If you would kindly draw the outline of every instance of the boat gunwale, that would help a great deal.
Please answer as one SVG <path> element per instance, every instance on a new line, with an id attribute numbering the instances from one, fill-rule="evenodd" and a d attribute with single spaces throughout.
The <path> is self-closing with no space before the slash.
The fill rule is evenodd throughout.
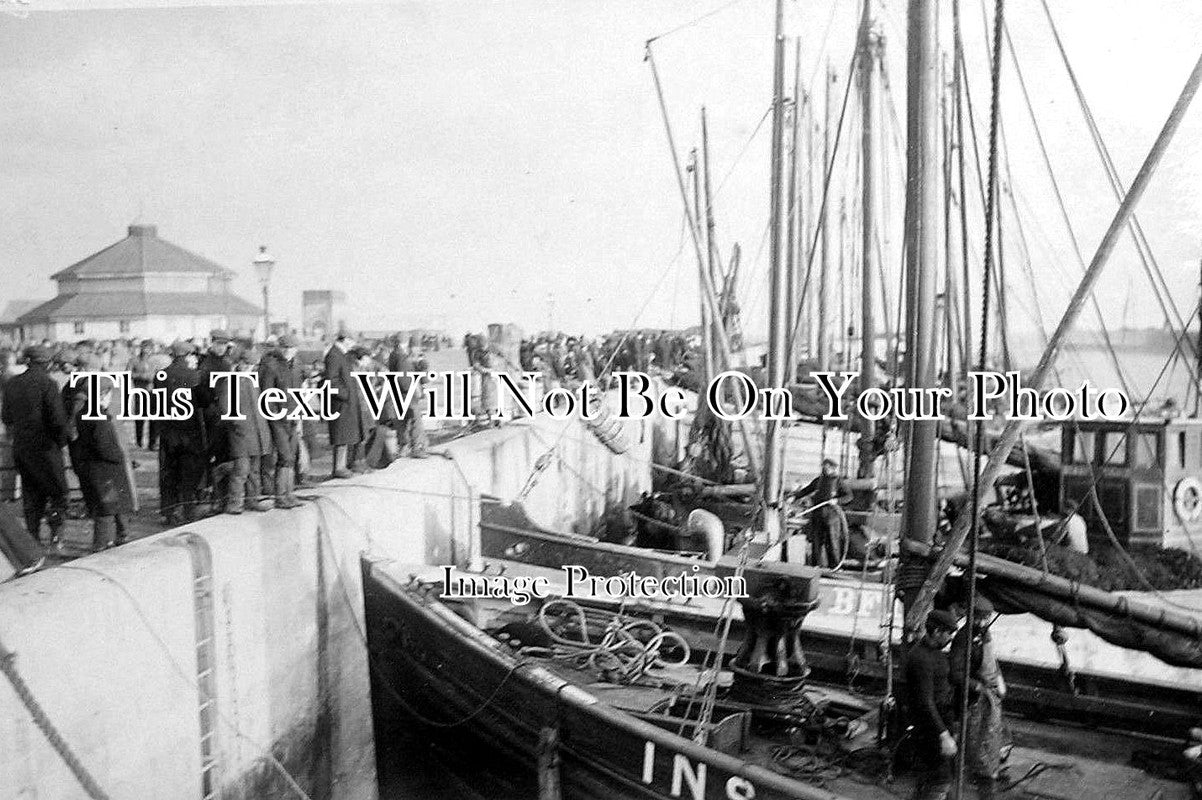
<path id="1" fill-rule="evenodd" d="M 805 800 L 852 800 L 845 796 L 814 787 L 676 735 L 617 710 L 584 689 L 562 678 L 538 664 L 523 662 L 505 649 L 505 645 L 457 614 L 439 599 L 418 593 L 402 584 L 382 566 L 396 566 L 394 561 L 380 562 L 367 558 L 372 575 L 399 600 L 425 616 L 440 627 L 460 636 L 465 643 L 502 668 L 512 671 L 514 679 L 522 680 L 583 712 L 597 716 L 623 733 L 649 741 L 699 762 L 707 763 L 721 770 L 748 780 L 754 784 Z"/>

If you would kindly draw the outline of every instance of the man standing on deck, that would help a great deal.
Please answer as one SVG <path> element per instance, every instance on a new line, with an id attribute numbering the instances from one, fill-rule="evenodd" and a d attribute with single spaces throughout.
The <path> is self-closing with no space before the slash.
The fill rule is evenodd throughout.
<path id="1" fill-rule="evenodd" d="M 996 795 L 996 783 L 1001 764 L 1002 735 L 1003 731 L 1002 706 L 1006 688 L 991 640 L 989 629 L 995 613 L 992 603 L 985 597 L 977 596 L 972 623 L 963 626 L 955 635 L 950 649 L 951 681 L 957 692 L 957 705 L 962 692 L 968 691 L 968 726 L 964 749 L 965 764 L 981 800 L 992 800 Z M 965 657 L 970 645 L 972 649 L 970 667 L 966 682 L 964 672 Z"/>
<path id="2" fill-rule="evenodd" d="M 848 533 L 838 504 L 850 500 L 851 494 L 847 489 L 843 478 L 839 473 L 839 464 L 832 459 L 826 458 L 822 460 L 821 473 L 805 486 L 794 491 L 791 496 L 793 501 L 809 500 L 814 511 L 811 516 L 811 528 L 815 566 L 834 568 L 844 559 Z"/>
<path id="3" fill-rule="evenodd" d="M 913 800 L 945 800 L 952 782 L 952 761 L 958 749 L 950 729 L 954 719 L 952 687 L 949 678 L 949 656 L 944 652 L 957 627 L 957 620 L 951 612 L 937 608 L 928 615 L 925 635 L 910 651 L 905 664 L 905 697 L 915 745 L 915 756 L 919 773 Z"/>

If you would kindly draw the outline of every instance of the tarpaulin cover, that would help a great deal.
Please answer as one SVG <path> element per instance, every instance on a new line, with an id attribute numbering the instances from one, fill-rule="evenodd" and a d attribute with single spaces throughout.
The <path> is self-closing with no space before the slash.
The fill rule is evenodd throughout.
<path id="1" fill-rule="evenodd" d="M 1119 611 L 1109 611 L 1084 605 L 1067 598 L 1061 598 L 992 574 L 981 582 L 980 588 L 995 604 L 1001 613 L 1032 613 L 1049 622 L 1063 626 L 1087 629 L 1109 643 L 1125 648 L 1147 652 L 1174 666 L 1194 668 L 1202 668 L 1202 639 L 1141 622 Z"/>

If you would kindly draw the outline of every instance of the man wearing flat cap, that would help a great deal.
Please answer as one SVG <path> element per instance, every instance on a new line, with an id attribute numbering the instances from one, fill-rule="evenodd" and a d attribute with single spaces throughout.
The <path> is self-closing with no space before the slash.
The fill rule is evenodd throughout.
<path id="1" fill-rule="evenodd" d="M 990 634 L 990 628 L 996 612 L 988 598 L 978 594 L 974 599 L 973 619 L 956 633 L 950 649 L 951 681 L 956 693 L 958 709 L 964 692 L 968 693 L 968 729 L 964 747 L 966 768 L 981 800 L 991 800 L 995 797 L 1003 738 L 1002 703 L 1006 689 Z M 967 676 L 964 671 L 966 655 L 970 658 Z"/>
<path id="2" fill-rule="evenodd" d="M 300 420 L 283 419 L 267 421 L 274 453 L 276 470 L 274 478 L 275 506 L 286 509 L 297 507 L 301 503 L 294 493 L 300 444 Z M 276 346 L 268 350 L 259 367 L 260 392 L 272 388 L 287 392 L 301 387 L 304 379 L 303 372 L 297 360 L 299 341 L 292 334 L 285 334 L 276 341 Z M 290 413 L 297 409 L 297 401 L 290 394 L 286 411 Z"/>
<path id="3" fill-rule="evenodd" d="M 169 398 L 177 389 L 184 389 L 192 394 L 194 406 L 192 414 L 185 419 L 166 420 L 159 423 L 160 497 L 160 511 L 169 527 L 194 519 L 196 503 L 203 479 L 207 460 L 207 443 L 204 421 L 199 408 L 195 407 L 195 395 L 199 380 L 199 374 L 195 366 L 195 347 L 187 342 L 178 339 L 170 348 L 172 362 L 164 371 L 163 379 L 156 376 L 155 389 L 165 389 Z"/>
<path id="4" fill-rule="evenodd" d="M 218 403 L 220 387 L 211 386 L 211 376 L 218 372 L 232 372 L 235 353 L 232 336 L 222 328 L 210 331 L 207 351 L 200 357 L 197 367 L 199 375 L 194 397 L 205 424 L 208 448 L 204 457 L 204 474 L 210 477 L 209 470 L 210 464 L 220 463 L 225 459 L 224 444 L 215 433 L 219 427 L 221 410 Z M 221 506 L 225 500 L 219 482 L 212 481 L 215 508 Z"/>
<path id="5" fill-rule="evenodd" d="M 60 390 L 48 373 L 48 365 L 53 355 L 47 346 L 35 345 L 26 349 L 27 371 L 9 379 L 4 385 L 0 416 L 12 439 L 14 462 L 21 480 L 24 517 L 30 536 L 39 540 L 41 519 L 45 516 L 51 535 L 51 543 L 57 547 L 61 544 L 60 533 L 65 517 L 68 491 L 62 449 L 69 441 L 69 426 Z"/>
<path id="6" fill-rule="evenodd" d="M 332 409 L 338 416 L 329 422 L 329 438 L 333 453 L 332 478 L 352 478 L 355 474 L 348 469 L 348 452 L 351 446 L 360 444 L 367 437 L 360 411 L 361 400 L 358 386 L 350 374 L 354 369 L 351 351 L 356 345 L 353 335 L 345 330 L 339 332 L 334 342 L 325 355 L 325 374 L 331 388 L 335 393 L 332 399 Z"/>
<path id="7" fill-rule="evenodd" d="M 957 619 L 950 611 L 935 609 L 927 617 L 924 637 L 913 646 L 906 660 L 904 671 L 906 685 L 904 694 L 916 751 L 915 755 L 919 774 L 913 797 L 917 800 L 945 800 L 952 782 L 952 761 L 958 749 L 951 730 L 954 720 L 953 692 L 949 677 L 949 658 L 945 651 L 957 627 Z"/>

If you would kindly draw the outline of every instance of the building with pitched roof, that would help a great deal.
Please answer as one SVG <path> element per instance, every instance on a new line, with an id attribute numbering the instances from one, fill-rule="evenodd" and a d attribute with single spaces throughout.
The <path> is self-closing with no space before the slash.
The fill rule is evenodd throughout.
<path id="1" fill-rule="evenodd" d="M 129 225 L 127 237 L 50 276 L 58 285 L 57 296 L 21 314 L 16 321 L 21 337 L 26 340 L 49 339 L 59 341 L 87 339 L 150 338 L 164 341 L 206 335 L 215 327 L 253 333 L 261 318 L 262 309 L 232 293 L 230 284 L 235 272 L 159 237 L 155 225 Z"/>

